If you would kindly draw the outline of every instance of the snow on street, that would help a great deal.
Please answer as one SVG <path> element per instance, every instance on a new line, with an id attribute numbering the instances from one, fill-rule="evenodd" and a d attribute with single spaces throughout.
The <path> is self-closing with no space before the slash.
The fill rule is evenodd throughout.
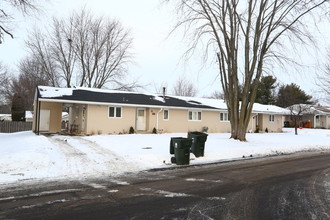
<path id="1" fill-rule="evenodd" d="M 145 134 L 123 135 L 103 135 L 83 137 L 75 136 L 64 136 L 56 135 L 47 137 L 42 135 L 38 136 L 31 132 L 22 132 L 9 134 L 0 133 L 0 187 L 11 183 L 29 181 L 71 180 L 121 175 L 127 172 L 135 172 L 155 168 L 164 168 L 178 165 L 170 165 L 169 143 L 171 137 L 185 137 L 187 134 Z M 191 154 L 191 165 L 229 160 L 252 156 L 263 156 L 272 154 L 289 153 L 314 150 L 330 150 L 330 130 L 312 129 L 303 129 L 298 131 L 299 135 L 294 135 L 294 129 L 284 129 L 284 133 L 247 134 L 247 142 L 241 142 L 229 139 L 230 134 L 209 134 L 205 147 L 205 157 L 196 158 Z"/>

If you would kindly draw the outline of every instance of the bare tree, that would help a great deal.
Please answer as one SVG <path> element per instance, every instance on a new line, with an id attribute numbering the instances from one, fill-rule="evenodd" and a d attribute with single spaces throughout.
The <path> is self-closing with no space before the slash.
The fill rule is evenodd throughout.
<path id="1" fill-rule="evenodd" d="M 2 63 L 0 61 L 0 86 L 4 86 L 7 82 L 8 78 L 9 73 L 8 75 L 8 70 L 7 66 L 6 66 Z"/>
<path id="2" fill-rule="evenodd" d="M 26 43 L 31 52 L 29 56 L 29 57 L 33 57 L 34 61 L 38 60 L 38 65 L 41 65 L 42 69 L 43 69 L 44 73 L 50 81 L 50 85 L 53 86 L 58 87 L 60 84 L 60 78 L 59 74 L 57 70 L 55 61 L 53 58 L 53 53 L 51 49 L 51 45 L 49 41 L 49 39 L 47 35 L 41 33 L 40 31 L 34 30 L 35 31 L 30 34 L 28 41 L 27 39 Z"/>
<path id="3" fill-rule="evenodd" d="M 305 44 L 311 37 L 307 27 L 308 22 L 304 21 L 305 17 L 330 1 L 324 0 L 305 0 L 297 1 L 275 0 L 251 0 L 247 1 L 231 0 L 181 0 L 176 3 L 180 19 L 175 29 L 183 26 L 187 38 L 191 35 L 191 43 L 189 48 L 187 54 L 194 52 L 198 45 L 204 46 L 206 55 L 211 51 L 216 55 L 222 87 L 225 97 L 231 125 L 231 138 L 238 139 L 242 141 L 246 141 L 246 133 L 256 95 L 258 85 L 261 77 L 266 68 L 270 66 L 274 60 L 282 62 L 288 58 L 287 51 L 283 50 L 285 42 Z M 239 85 L 242 84 L 242 101 L 239 103 Z"/>
<path id="4" fill-rule="evenodd" d="M 4 38 L 4 35 L 8 35 L 12 38 L 14 38 L 14 36 L 11 31 L 9 25 L 8 25 L 13 18 L 11 14 L 7 10 L 7 9 L 12 8 L 14 8 L 20 11 L 24 14 L 25 14 L 29 11 L 38 9 L 34 3 L 34 0 L 3 0 L 2 2 L 1 0 L 0 13 L 0 43 L 2 43 Z"/>
<path id="5" fill-rule="evenodd" d="M 327 55 L 327 63 L 325 63 L 324 68 L 324 70 L 319 74 L 317 74 L 317 83 L 316 83 L 319 87 L 326 95 L 326 99 L 329 103 L 330 101 L 330 89 L 329 91 L 330 85 L 330 50 L 329 48 Z"/>
<path id="6" fill-rule="evenodd" d="M 130 52 L 132 45 L 132 39 L 129 32 L 123 28 L 119 21 L 112 20 L 102 17 L 95 17 L 88 11 L 84 9 L 79 13 L 73 13 L 69 19 L 53 19 L 52 30 L 45 34 L 36 31 L 31 35 L 30 39 L 27 43 L 33 54 L 38 56 L 49 70 L 54 70 L 53 75 L 58 75 L 65 81 L 66 87 L 71 87 L 74 83 L 78 86 L 101 88 L 111 84 L 115 89 L 132 90 L 139 86 L 136 80 L 126 83 L 127 71 L 127 66 L 131 61 L 132 57 Z"/>
<path id="7" fill-rule="evenodd" d="M 294 122 L 295 128 L 295 135 L 298 135 L 298 128 L 300 125 L 302 118 L 304 114 L 309 114 L 311 113 L 312 105 L 308 104 L 294 104 L 296 105 L 288 106 L 290 107 L 286 108 L 290 110 L 290 119 Z"/>
<path id="8" fill-rule="evenodd" d="M 10 79 L 8 68 L 7 66 L 0 62 L 0 104 L 4 104 L 4 103 L 6 100 L 5 92 Z"/>
<path id="9" fill-rule="evenodd" d="M 11 104 L 14 99 L 15 95 L 23 98 L 22 106 L 27 110 L 33 110 L 33 103 L 35 91 L 36 86 L 41 85 L 49 86 L 52 85 L 52 80 L 48 78 L 48 77 L 44 72 L 43 65 L 37 60 L 33 57 L 29 58 L 24 58 L 19 64 L 19 75 L 16 77 L 12 77 L 6 80 L 6 85 L 1 91 L 7 103 Z"/>
<path id="10" fill-rule="evenodd" d="M 224 94 L 222 92 L 218 91 L 214 91 L 210 96 L 207 96 L 207 98 L 216 99 L 224 99 Z"/>
<path id="11" fill-rule="evenodd" d="M 67 88 L 71 87 L 72 83 L 75 65 L 76 59 L 76 54 L 73 47 L 72 43 L 74 35 L 74 26 L 72 17 L 67 24 L 64 20 L 56 19 L 54 17 L 52 31 L 50 41 L 50 49 L 52 52 L 52 57 L 57 64 L 57 69 L 61 72 L 60 74 L 61 78 L 65 81 Z"/>
<path id="12" fill-rule="evenodd" d="M 163 92 L 167 93 L 166 92 L 167 87 L 168 89 L 168 83 L 164 81 L 160 83 L 161 84 L 157 83 L 153 82 L 153 83 L 155 94 L 163 95 Z M 165 92 L 164 90 L 165 88 Z"/>
<path id="13" fill-rule="evenodd" d="M 122 80 L 126 72 L 126 64 L 130 62 L 131 55 L 130 54 L 130 50 L 132 46 L 132 39 L 128 31 L 126 31 L 118 21 L 108 19 L 101 17 L 94 18 L 88 11 L 84 10 L 79 14 L 74 14 L 75 30 L 76 36 L 73 40 L 73 44 L 75 48 L 79 63 L 82 70 L 82 75 L 80 85 L 89 87 L 100 88 L 108 83 L 112 83 L 116 85 Z"/>
<path id="14" fill-rule="evenodd" d="M 196 96 L 197 90 L 193 83 L 189 81 L 186 77 L 180 77 L 176 82 L 173 88 L 173 94 L 177 96 L 185 96 L 192 97 Z"/>

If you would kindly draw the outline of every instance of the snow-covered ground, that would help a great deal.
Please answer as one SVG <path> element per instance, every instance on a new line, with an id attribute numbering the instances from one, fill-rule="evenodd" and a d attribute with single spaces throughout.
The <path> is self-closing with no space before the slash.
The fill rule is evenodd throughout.
<path id="1" fill-rule="evenodd" d="M 56 135 L 48 137 L 38 136 L 31 132 L 22 132 L 10 134 L 0 134 L 0 185 L 29 181 L 45 181 L 65 179 L 70 180 L 121 175 L 127 172 L 135 172 L 155 168 L 163 168 L 177 165 L 170 165 L 169 143 L 171 137 L 183 137 L 187 134 L 164 134 L 104 135 L 83 137 L 65 136 Z M 241 142 L 229 139 L 230 134 L 209 134 L 206 144 L 204 157 L 196 158 L 191 154 L 190 165 L 236 159 L 251 155 L 256 156 L 314 150 L 330 150 L 330 130 L 306 129 L 299 130 L 299 136 L 294 135 L 294 129 L 284 129 L 284 133 L 247 134 L 248 142 Z"/>

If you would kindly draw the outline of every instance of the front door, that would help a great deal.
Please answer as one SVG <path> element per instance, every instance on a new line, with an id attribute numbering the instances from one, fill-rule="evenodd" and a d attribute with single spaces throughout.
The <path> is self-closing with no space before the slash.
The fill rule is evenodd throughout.
<path id="1" fill-rule="evenodd" d="M 49 131 L 50 125 L 50 110 L 40 110 L 40 119 L 39 126 L 40 124 L 39 130 L 42 131 Z"/>
<path id="2" fill-rule="evenodd" d="M 141 131 L 145 131 L 146 129 L 146 109 L 144 108 L 137 108 L 136 126 L 136 130 Z"/>
<path id="3" fill-rule="evenodd" d="M 85 132 L 85 128 L 86 114 L 86 108 L 85 105 L 82 109 L 82 125 L 81 126 L 82 132 Z"/>

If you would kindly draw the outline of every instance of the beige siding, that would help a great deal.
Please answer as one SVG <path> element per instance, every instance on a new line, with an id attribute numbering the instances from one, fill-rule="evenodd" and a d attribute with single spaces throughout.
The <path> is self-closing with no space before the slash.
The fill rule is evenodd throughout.
<path id="1" fill-rule="evenodd" d="M 128 133 L 131 126 L 136 130 L 136 119 L 137 107 L 116 106 L 121 108 L 121 118 L 109 118 L 109 106 L 105 105 L 78 105 L 76 104 L 72 106 L 71 117 L 71 123 L 77 124 L 79 129 L 79 133 L 84 133 L 89 135 L 98 134 L 109 134 Z M 170 133 L 194 131 L 203 131 L 203 127 L 207 127 L 209 133 L 230 133 L 230 121 L 220 121 L 220 111 L 210 111 L 200 110 L 202 114 L 202 117 L 200 121 L 189 121 L 189 109 L 174 109 L 168 108 L 169 114 L 169 119 L 164 121 L 164 117 L 163 109 L 159 108 L 145 108 L 146 112 L 146 132 L 151 132 L 155 128 L 161 130 L 165 133 Z M 51 110 L 50 132 L 61 132 L 62 103 L 57 103 L 43 102 L 40 109 L 47 109 Z M 280 132 L 282 129 L 283 121 L 281 115 L 275 115 L 274 123 L 269 121 L 269 115 L 262 114 L 258 114 L 258 121 L 260 132 L 264 132 L 267 127 L 269 132 Z M 257 119 L 252 117 L 256 114 L 251 117 L 248 128 L 248 132 L 255 132 Z M 86 108 L 85 119 L 85 125 L 82 124 L 82 109 Z"/>
<path id="2" fill-rule="evenodd" d="M 86 134 L 102 134 L 127 133 L 131 126 L 135 129 L 135 120 L 136 108 L 128 107 L 122 107 L 122 118 L 110 118 L 108 111 L 109 106 L 95 105 L 88 105 L 87 109 L 86 124 Z"/>
<path id="3" fill-rule="evenodd" d="M 269 119 L 269 115 L 267 114 L 259 114 L 259 126 L 260 132 L 265 132 L 266 128 L 268 129 L 268 132 L 282 132 L 283 120 L 283 119 L 282 115 L 274 115 L 274 121 L 270 121 Z M 261 124 L 260 122 L 261 119 Z"/>
<path id="4" fill-rule="evenodd" d="M 50 110 L 50 117 L 49 132 L 54 132 L 52 133 L 61 132 L 61 128 L 62 112 L 62 103 L 48 102 L 40 102 L 40 110 Z M 36 114 L 34 114 L 33 125 L 33 131 L 35 131 L 35 125 L 38 115 Z M 34 112 L 37 112 L 36 106 L 36 102 L 35 101 L 34 108 Z"/>
<path id="5" fill-rule="evenodd" d="M 180 132 L 195 131 L 202 131 L 204 127 L 208 127 L 208 132 L 213 133 L 230 132 L 230 125 L 229 121 L 224 122 L 220 122 L 220 112 L 216 111 L 202 111 L 202 116 L 201 121 L 190 121 L 188 118 L 189 110 L 183 109 L 169 109 L 169 119 L 164 121 L 163 115 L 163 111 L 159 111 L 162 109 L 151 109 L 150 124 L 149 128 L 153 129 L 153 127 L 157 128 L 157 114 L 158 116 L 158 129 L 162 130 L 166 133 Z"/>
<path id="6" fill-rule="evenodd" d="M 153 128 L 157 128 L 157 117 L 158 119 L 158 129 L 168 133 L 195 131 L 202 131 L 204 127 L 208 127 L 208 132 L 213 133 L 230 132 L 230 125 L 229 121 L 224 122 L 220 122 L 220 112 L 214 111 L 202 111 L 202 121 L 188 121 L 188 110 L 174 109 L 169 109 L 169 120 L 164 120 L 163 115 L 163 110 L 159 108 L 146 108 L 146 132 L 152 132 Z M 108 118 L 108 106 L 94 105 L 88 105 L 86 119 L 86 134 L 96 134 L 100 133 L 104 134 L 127 133 L 131 126 L 135 129 L 136 113 L 136 107 L 122 107 L 122 118 Z"/>

